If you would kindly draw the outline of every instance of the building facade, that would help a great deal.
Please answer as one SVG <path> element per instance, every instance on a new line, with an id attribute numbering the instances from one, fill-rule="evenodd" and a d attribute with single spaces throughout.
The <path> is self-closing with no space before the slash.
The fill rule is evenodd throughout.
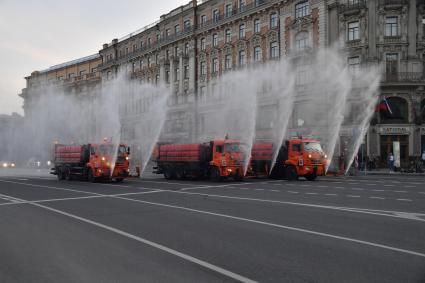
<path id="1" fill-rule="evenodd" d="M 211 109 L 205 106 L 213 97 L 215 81 L 227 72 L 282 58 L 293 60 L 313 53 L 319 48 L 343 43 L 343 51 L 346 55 L 348 68 L 356 73 L 361 67 L 380 66 L 384 70 L 380 89 L 381 96 L 392 110 L 376 112 L 362 149 L 369 157 L 376 157 L 383 161 L 392 149 L 392 141 L 400 141 L 402 163 L 406 164 L 425 150 L 425 128 L 424 122 L 425 90 L 424 64 L 425 46 L 425 3 L 420 0 L 212 0 L 198 1 L 194 0 L 160 17 L 158 21 L 120 39 L 115 39 L 100 50 L 96 77 L 103 83 L 123 73 L 135 80 L 166 85 L 171 89 L 170 110 L 160 140 L 179 142 L 190 141 L 203 136 Z M 353 132 L 348 119 L 341 132 L 341 140 L 337 150 L 337 155 L 344 151 L 344 142 Z M 262 101 L 260 113 L 278 111 L 275 101 Z M 140 117 L 123 113 L 123 128 L 130 128 Z M 257 137 L 266 139 L 268 132 L 273 131 L 272 125 L 266 123 L 258 129 Z M 32 82 L 41 74 L 33 73 L 27 80 L 27 88 L 33 88 Z M 30 100 L 25 89 L 22 94 L 25 99 L 24 109 L 29 109 Z M 297 131 L 300 126 L 292 121 L 289 131 Z M 134 134 L 123 132 L 128 140 L 135 139 Z M 293 121 L 299 112 L 295 106 Z"/>

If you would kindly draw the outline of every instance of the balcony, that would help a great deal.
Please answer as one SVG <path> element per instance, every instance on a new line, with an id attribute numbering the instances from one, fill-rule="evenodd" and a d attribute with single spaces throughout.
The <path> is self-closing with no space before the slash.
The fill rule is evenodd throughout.
<path id="1" fill-rule="evenodd" d="M 403 6 L 404 5 L 408 5 L 408 0 L 380 0 L 380 5 L 386 6 L 390 8 L 394 8 Z"/>
<path id="2" fill-rule="evenodd" d="M 400 72 L 398 73 L 388 73 L 383 75 L 382 81 L 386 83 L 421 83 L 425 82 L 425 77 L 423 72 Z"/>
<path id="3" fill-rule="evenodd" d="M 350 1 L 345 4 L 340 5 L 339 8 L 339 12 L 345 14 L 345 15 L 349 15 L 354 14 L 360 12 L 361 9 L 365 9 L 366 7 L 366 0 L 360 0 L 358 1 Z"/>
<path id="4" fill-rule="evenodd" d="M 401 41 L 401 36 L 385 36 L 384 38 L 384 42 L 385 44 L 389 44 L 400 43 Z"/>
<path id="5" fill-rule="evenodd" d="M 216 17 L 207 21 L 203 22 L 200 23 L 199 28 L 201 30 L 205 30 L 220 24 L 230 19 L 233 19 L 242 15 L 246 13 L 251 12 L 257 8 L 265 5 L 269 3 L 274 2 L 274 0 L 257 0 L 252 3 L 235 9 L 234 9 L 230 12 L 216 16 Z"/>

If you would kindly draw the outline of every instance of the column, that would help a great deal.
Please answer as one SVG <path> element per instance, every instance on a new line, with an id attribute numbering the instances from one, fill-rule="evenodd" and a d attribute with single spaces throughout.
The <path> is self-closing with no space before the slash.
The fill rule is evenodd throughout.
<path id="1" fill-rule="evenodd" d="M 183 94 L 184 82 L 184 73 L 183 58 L 182 54 L 179 54 L 179 78 L 177 78 L 179 81 L 179 93 L 180 95 Z"/>

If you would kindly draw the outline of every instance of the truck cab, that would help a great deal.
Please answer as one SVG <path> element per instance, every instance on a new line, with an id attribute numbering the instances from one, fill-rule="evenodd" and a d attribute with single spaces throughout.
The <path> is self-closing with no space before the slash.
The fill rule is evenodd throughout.
<path id="1" fill-rule="evenodd" d="M 107 142 L 99 144 L 89 144 L 89 157 L 86 164 L 87 170 L 87 175 L 88 179 L 92 181 L 95 179 L 106 178 L 110 178 L 120 182 L 129 175 L 128 168 L 129 170 L 129 160 L 130 150 L 128 146 L 124 144 L 120 144 L 117 146 L 110 143 Z"/>
<path id="2" fill-rule="evenodd" d="M 233 177 L 234 179 L 239 180 L 243 179 L 244 171 L 244 158 L 243 145 L 237 140 L 232 140 L 226 139 L 224 140 L 215 140 L 210 142 L 211 152 L 212 156 L 211 157 L 210 166 L 211 164 L 210 176 L 212 180 L 217 180 L 221 178 Z"/>
<path id="3" fill-rule="evenodd" d="M 304 177 L 309 180 L 315 180 L 319 176 L 325 175 L 326 171 L 327 157 L 322 148 L 318 140 L 299 137 L 292 139 L 286 141 L 285 145 L 286 149 L 281 158 L 279 162 L 283 162 L 285 169 L 285 174 L 288 179 L 296 179 L 299 177 Z"/>

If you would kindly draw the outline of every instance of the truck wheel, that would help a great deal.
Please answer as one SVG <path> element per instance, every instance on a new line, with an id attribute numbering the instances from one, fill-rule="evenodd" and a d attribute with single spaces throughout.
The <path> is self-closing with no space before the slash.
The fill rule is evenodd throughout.
<path id="1" fill-rule="evenodd" d="M 289 166 L 287 167 L 286 168 L 285 173 L 286 177 L 289 181 L 293 181 L 298 180 L 298 175 L 294 166 Z"/>
<path id="2" fill-rule="evenodd" d="M 177 179 L 181 180 L 185 179 L 186 175 L 186 173 L 184 169 L 182 168 L 177 168 L 175 174 Z"/>
<path id="3" fill-rule="evenodd" d="M 315 181 L 317 177 L 317 174 L 311 173 L 313 174 L 306 175 L 305 178 L 309 181 Z"/>
<path id="4" fill-rule="evenodd" d="M 88 168 L 87 179 L 88 181 L 94 183 L 96 179 L 95 178 L 93 174 L 93 172 L 91 168 L 89 170 Z"/>
<path id="5" fill-rule="evenodd" d="M 66 168 L 64 174 L 66 180 L 69 181 L 72 179 L 71 172 L 70 168 Z"/>
<path id="6" fill-rule="evenodd" d="M 173 179 L 173 171 L 171 167 L 167 167 L 165 168 L 164 169 L 164 175 L 165 179 L 169 180 L 172 179 Z"/>
<path id="7" fill-rule="evenodd" d="M 64 175 L 61 168 L 59 166 L 56 170 L 57 175 L 57 179 L 60 181 L 64 180 Z"/>
<path id="8" fill-rule="evenodd" d="M 118 178 L 114 180 L 118 183 L 124 182 L 122 181 L 125 179 L 122 178 Z"/>
<path id="9" fill-rule="evenodd" d="M 222 180 L 221 179 L 220 173 L 218 169 L 219 168 L 213 167 L 210 172 L 210 180 L 214 182 L 218 182 Z"/>

